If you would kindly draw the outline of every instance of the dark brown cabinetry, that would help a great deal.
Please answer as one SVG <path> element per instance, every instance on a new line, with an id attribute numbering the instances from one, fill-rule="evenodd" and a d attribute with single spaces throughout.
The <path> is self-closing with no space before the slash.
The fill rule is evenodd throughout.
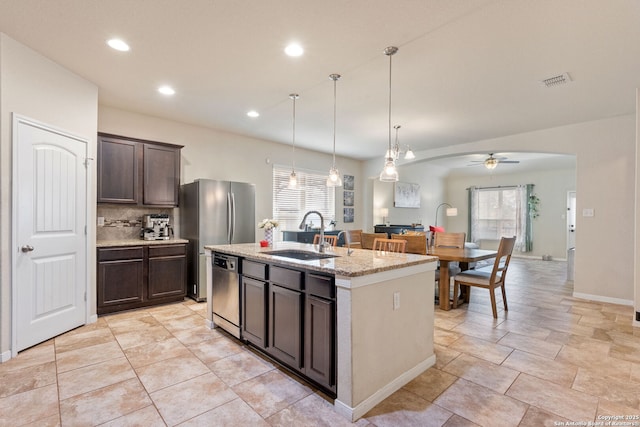
<path id="1" fill-rule="evenodd" d="M 148 297 L 150 300 L 171 297 L 184 297 L 186 289 L 186 245 L 172 245 L 152 246 L 148 247 Z"/>
<path id="2" fill-rule="evenodd" d="M 289 289 L 271 283 L 269 290 L 269 346 L 267 350 L 275 357 L 293 368 L 302 369 L 302 335 L 303 293 Z"/>
<path id="3" fill-rule="evenodd" d="M 119 307 L 125 305 L 141 303 L 143 299 L 144 269 L 144 251 L 142 247 L 132 248 L 111 248 L 98 250 L 98 263 L 97 276 L 98 288 L 97 297 L 98 311 L 100 315 L 100 308 L 108 309 L 112 307 Z M 115 284 L 107 287 L 106 284 Z"/>
<path id="4" fill-rule="evenodd" d="M 242 266 L 241 270 L 243 274 L 241 278 L 242 302 L 242 337 L 262 349 L 267 348 L 267 311 L 268 289 L 267 277 L 268 265 L 246 260 L 242 260 Z"/>
<path id="5" fill-rule="evenodd" d="M 97 314 L 103 314 L 151 305 L 182 300 L 186 292 L 186 244 L 164 244 L 162 245 L 127 247 L 98 248 L 97 259 Z"/>
<path id="6" fill-rule="evenodd" d="M 335 392 L 335 371 L 334 367 L 335 355 L 335 341 L 336 337 L 335 324 L 336 309 L 335 304 L 335 287 L 332 277 L 307 274 L 307 292 L 305 310 L 304 352 L 305 356 L 304 364 L 306 375 L 318 383 L 326 386 Z"/>
<path id="7" fill-rule="evenodd" d="M 98 203 L 123 203 L 149 206 L 168 207 L 178 206 L 178 197 L 180 173 L 180 150 L 182 146 L 99 133 L 98 138 L 97 164 L 98 180 Z"/>
<path id="8" fill-rule="evenodd" d="M 250 260 L 243 260 L 241 284 L 242 292 L 242 339 L 246 340 L 301 375 L 311 380 L 328 392 L 336 393 L 336 350 L 336 329 L 335 284 L 333 276 L 328 276 L 308 271 L 299 270 L 261 263 Z"/>

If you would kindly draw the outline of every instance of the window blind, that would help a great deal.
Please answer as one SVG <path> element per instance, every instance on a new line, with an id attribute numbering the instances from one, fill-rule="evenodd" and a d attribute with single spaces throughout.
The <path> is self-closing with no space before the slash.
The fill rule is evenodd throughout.
<path id="1" fill-rule="evenodd" d="M 305 213 L 311 210 L 320 211 L 325 221 L 325 226 L 331 221 L 335 219 L 335 188 L 326 187 L 327 174 L 323 172 L 301 169 L 295 169 L 299 185 L 297 189 L 289 189 L 288 184 L 291 171 L 291 166 L 273 165 L 273 218 L 279 221 L 281 230 L 297 230 L 300 223 Z M 309 217 L 308 222 L 313 220 L 314 226 L 320 226 L 320 219 L 315 215 Z"/>

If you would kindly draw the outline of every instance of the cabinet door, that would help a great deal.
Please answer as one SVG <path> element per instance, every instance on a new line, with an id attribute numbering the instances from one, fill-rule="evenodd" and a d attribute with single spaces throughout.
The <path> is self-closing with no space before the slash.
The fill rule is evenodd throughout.
<path id="1" fill-rule="evenodd" d="M 264 349 L 267 345 L 266 335 L 267 337 L 267 292 L 268 286 L 265 282 L 242 276 L 242 337 L 248 341 Z"/>
<path id="2" fill-rule="evenodd" d="M 178 198 L 180 171 L 180 150 L 176 148 L 150 144 L 144 144 L 144 153 L 143 157 L 144 161 L 143 170 L 144 174 L 143 183 L 143 204 L 147 205 L 170 206 L 178 206 Z"/>
<path id="3" fill-rule="evenodd" d="M 335 365 L 334 361 L 335 355 L 334 346 L 335 328 L 335 305 L 334 301 L 316 297 L 311 295 L 307 295 L 305 310 L 305 373 L 308 377 L 330 389 L 335 390 Z"/>
<path id="4" fill-rule="evenodd" d="M 98 295 L 98 314 L 114 311 L 116 306 L 124 306 L 119 309 L 126 309 L 126 304 L 133 304 L 143 302 L 144 268 L 143 259 L 131 259 L 133 260 L 105 261 L 98 263 L 97 291 Z"/>
<path id="5" fill-rule="evenodd" d="M 98 203 L 128 203 L 137 204 L 139 199 L 138 194 L 138 164 L 139 148 L 136 142 L 105 137 L 99 137 L 97 147 L 97 181 L 98 185 L 97 198 Z"/>
<path id="6" fill-rule="evenodd" d="M 270 285 L 269 306 L 269 346 L 266 350 L 284 363 L 295 369 L 301 369 L 302 365 L 302 305 L 303 295 L 301 292 L 285 288 L 272 284 Z"/>
<path id="7" fill-rule="evenodd" d="M 169 256 L 165 257 L 149 258 L 148 271 L 148 299 L 185 295 L 186 293 L 186 255 L 180 256 Z"/>

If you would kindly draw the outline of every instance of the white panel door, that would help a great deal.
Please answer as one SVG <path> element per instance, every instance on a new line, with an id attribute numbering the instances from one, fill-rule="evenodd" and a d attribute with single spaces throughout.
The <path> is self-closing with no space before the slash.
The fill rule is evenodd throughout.
<path id="1" fill-rule="evenodd" d="M 14 211 L 14 258 L 14 294 L 13 314 L 16 352 L 51 338 L 85 323 L 86 317 L 86 275 L 87 269 L 86 206 L 86 166 L 87 142 L 22 118 L 14 118 Z"/>
<path id="2" fill-rule="evenodd" d="M 567 194 L 567 249 L 575 248 L 576 217 L 576 191 L 569 191 Z"/>

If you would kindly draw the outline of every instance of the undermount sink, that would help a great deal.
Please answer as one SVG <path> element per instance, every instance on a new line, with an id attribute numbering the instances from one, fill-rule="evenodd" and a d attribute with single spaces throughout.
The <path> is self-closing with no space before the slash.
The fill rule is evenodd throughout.
<path id="1" fill-rule="evenodd" d="M 330 258 L 339 257 L 337 255 L 299 250 L 283 249 L 285 250 L 279 250 L 264 252 L 265 254 L 282 257 L 298 259 L 299 260 L 314 260 Z"/>

